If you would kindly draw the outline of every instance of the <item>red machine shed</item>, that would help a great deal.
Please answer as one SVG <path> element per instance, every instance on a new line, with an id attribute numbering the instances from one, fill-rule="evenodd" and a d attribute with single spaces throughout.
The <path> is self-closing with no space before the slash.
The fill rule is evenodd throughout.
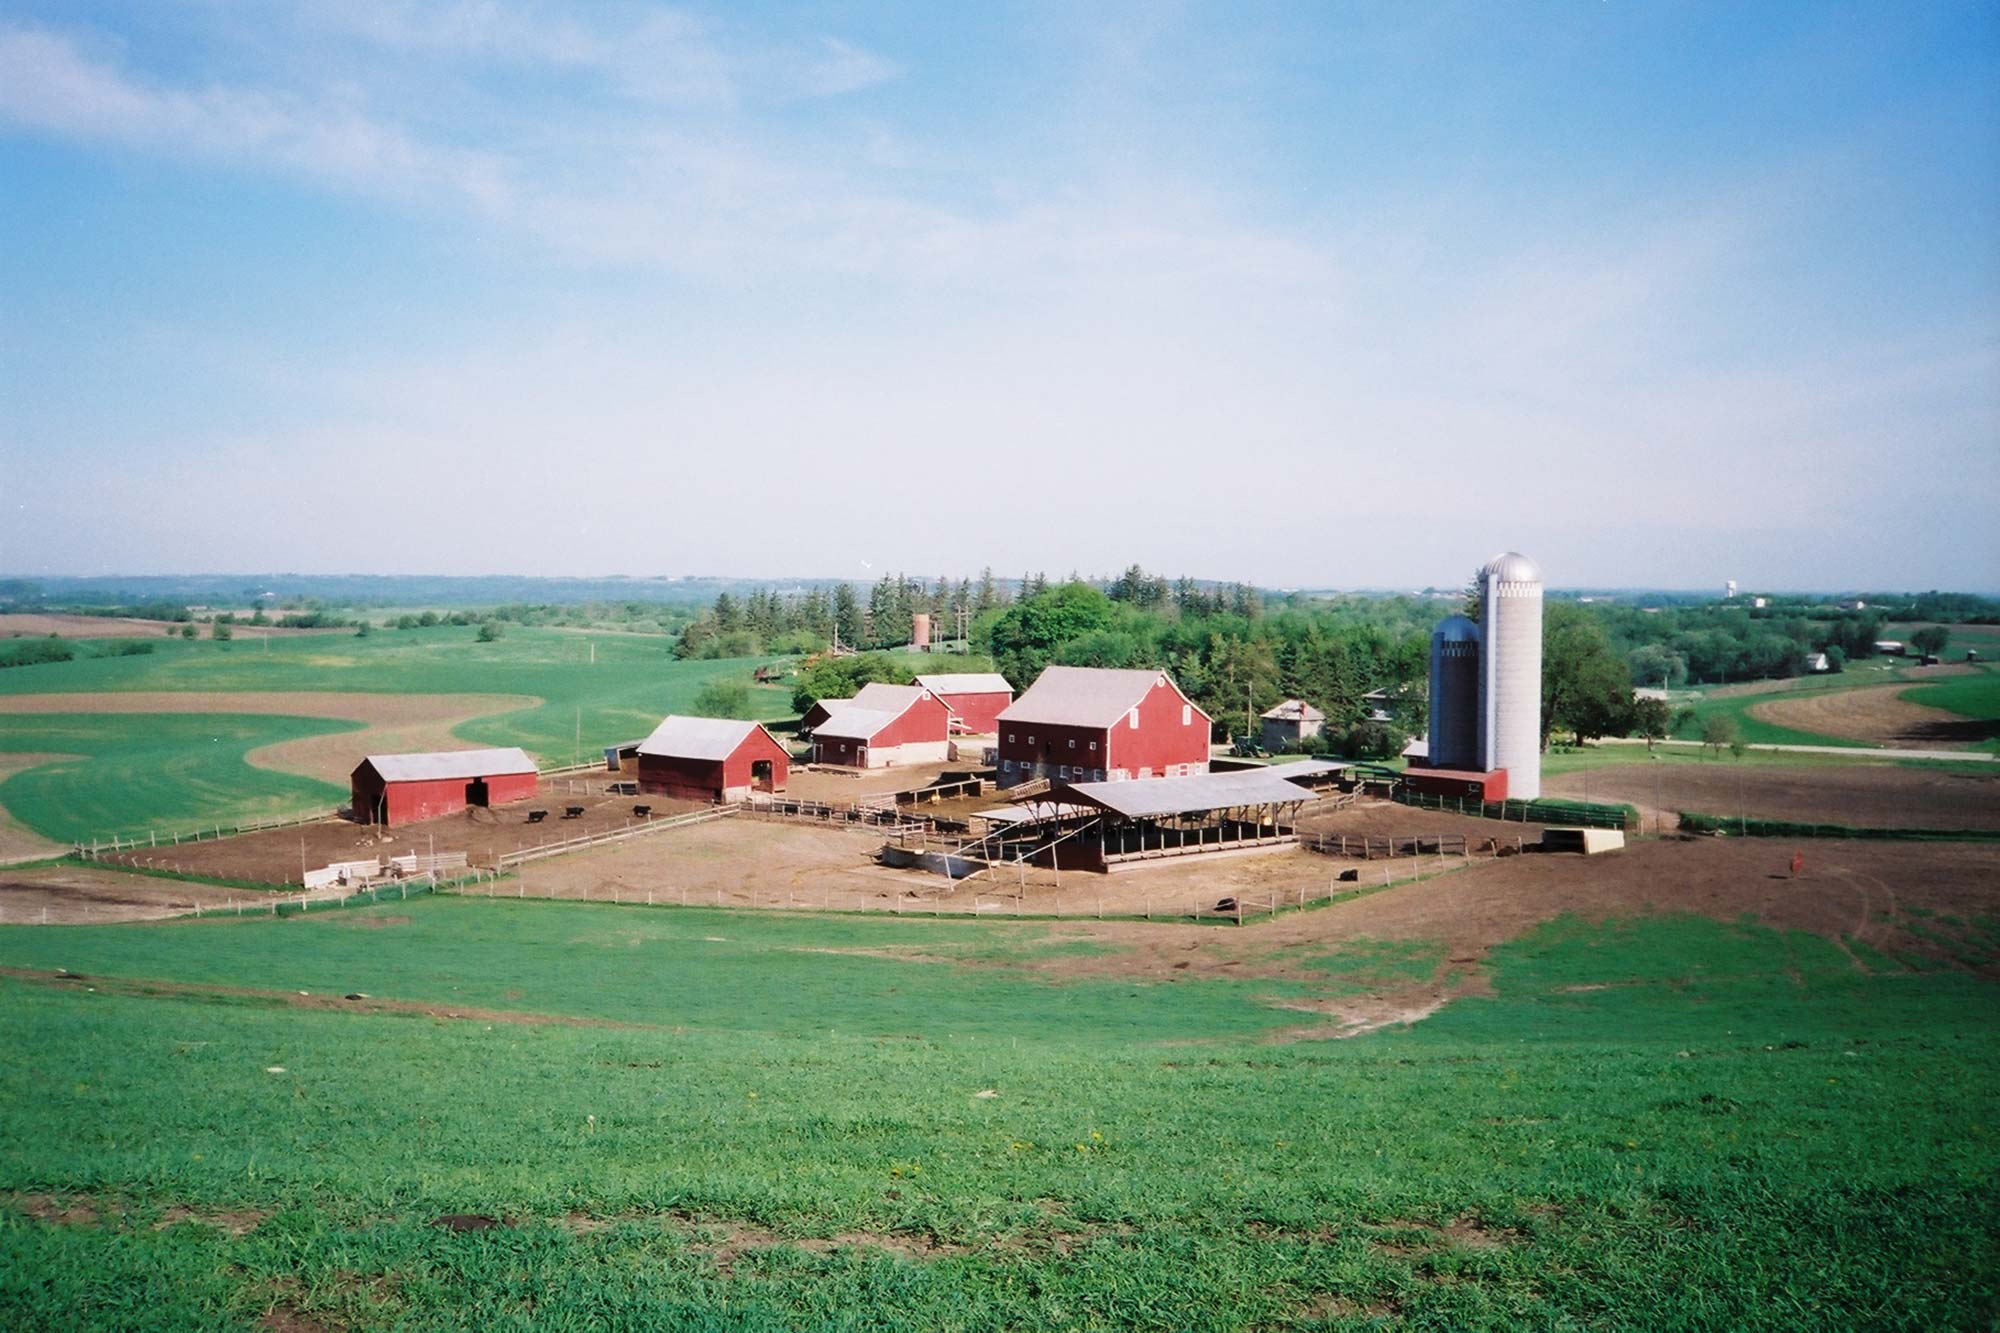
<path id="1" fill-rule="evenodd" d="M 1113 781 L 1137 778 L 1193 776 L 1208 772 L 1211 719 L 1191 702 L 1164 672 L 1050 666 L 1028 691 L 998 715 L 1001 786 L 1009 786 L 1041 777 L 1063 781 Z"/>
<path id="2" fill-rule="evenodd" d="M 1005 677 L 996 673 L 920 674 L 915 682 L 944 701 L 953 714 L 952 730 L 977 735 L 997 732 L 999 714 L 1011 704 L 1014 698 L 1014 689 Z"/>
<path id="3" fill-rule="evenodd" d="M 1464 770 L 1414 768 L 1405 771 L 1402 781 L 1409 790 L 1423 794 L 1498 803 L 1507 799 L 1508 782 L 1506 769 L 1483 772 Z"/>
<path id="4" fill-rule="evenodd" d="M 641 791 L 686 799 L 718 802 L 743 800 L 753 791 L 782 791 L 788 780 L 790 754 L 762 725 L 757 722 L 668 716 L 638 748 L 638 781 Z"/>
<path id="5" fill-rule="evenodd" d="M 534 797 L 538 788 L 538 771 L 533 761 L 517 747 L 463 751 L 367 756 L 351 775 L 352 810 L 357 821 L 392 825 L 445 816 L 470 806 L 491 806 Z"/>

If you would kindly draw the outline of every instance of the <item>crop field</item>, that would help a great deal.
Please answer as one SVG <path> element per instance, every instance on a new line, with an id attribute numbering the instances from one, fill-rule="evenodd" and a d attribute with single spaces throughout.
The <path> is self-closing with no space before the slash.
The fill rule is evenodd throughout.
<path id="1" fill-rule="evenodd" d="M 26 1328 L 797 1328 L 948 1329 L 1683 1326 L 1746 1328 L 1984 1325 L 2000 1307 L 1994 1099 L 2000 1094 L 2000 878 L 1989 849 L 1837 847 L 1795 883 L 1762 872 L 1785 848 L 1709 841 L 1646 844 L 1654 902 L 1601 888 L 1583 858 L 1519 858 L 1248 927 L 918 920 L 434 898 L 304 918 L 0 931 L 0 1324 Z M 1359 1000 L 1420 996 L 1444 987 L 1457 998 L 1348 1040 L 1302 1040 L 1301 1018 Z"/>
<path id="2" fill-rule="evenodd" d="M 59 763 L 20 768 L 0 782 L 0 807 L 29 831 L 56 840 L 242 820 L 332 807 L 344 797 L 344 774 L 369 750 L 441 744 L 521 745 L 547 764 L 563 764 L 609 743 L 642 735 L 667 712 L 687 710 L 704 684 L 721 677 L 748 682 L 755 661 L 677 661 L 665 637 L 513 629 L 495 643 L 479 644 L 471 628 L 443 627 L 355 636 L 302 635 L 253 643 L 162 640 L 151 655 L 81 659 L 0 671 L 0 754 L 70 755 Z M 764 717 L 790 712 L 789 689 L 752 685 L 751 708 Z"/>
<path id="3" fill-rule="evenodd" d="M 1699 739 L 1702 720 L 1717 713 L 1734 719 L 1741 739 L 1754 743 L 1936 749 L 1966 748 L 1992 752 L 2000 748 L 2000 734 L 1993 725 L 2000 716 L 2000 671 L 1991 664 L 1956 664 L 1929 668 L 1868 663 L 1834 675 L 1761 682 L 1708 691 L 1695 702 L 1696 720 L 1678 734 L 1685 739 Z"/>

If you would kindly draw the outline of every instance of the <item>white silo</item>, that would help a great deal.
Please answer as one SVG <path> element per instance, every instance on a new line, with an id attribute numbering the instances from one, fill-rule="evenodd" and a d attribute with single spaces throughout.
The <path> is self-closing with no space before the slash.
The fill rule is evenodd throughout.
<path id="1" fill-rule="evenodd" d="M 1541 569 L 1530 559 L 1512 551 L 1494 557 L 1480 572 L 1483 655 L 1480 697 L 1480 749 L 1484 770 L 1506 769 L 1509 798 L 1536 799 L 1540 792 L 1543 589 Z"/>
<path id="2" fill-rule="evenodd" d="M 1431 639 L 1428 752 L 1430 767 L 1452 769 L 1477 769 L 1480 765 L 1481 634 L 1479 625 L 1464 616 L 1453 616 L 1437 624 Z"/>

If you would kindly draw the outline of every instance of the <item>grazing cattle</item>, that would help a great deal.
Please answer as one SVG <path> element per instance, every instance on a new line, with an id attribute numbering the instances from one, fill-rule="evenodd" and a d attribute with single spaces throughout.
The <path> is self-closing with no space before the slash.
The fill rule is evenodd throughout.
<path id="1" fill-rule="evenodd" d="M 539 823 L 545 820 L 549 812 L 545 809 L 534 809 L 527 812 L 527 823 Z"/>

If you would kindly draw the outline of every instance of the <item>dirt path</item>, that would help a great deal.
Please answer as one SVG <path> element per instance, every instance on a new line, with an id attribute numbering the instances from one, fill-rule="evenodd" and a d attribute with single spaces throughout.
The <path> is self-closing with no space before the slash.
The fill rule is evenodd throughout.
<path id="1" fill-rule="evenodd" d="M 1897 749 L 1969 748 L 2000 736 L 2000 722 L 1963 717 L 1949 711 L 1909 702 L 1899 696 L 1914 685 L 1903 683 L 1764 700 L 1749 706 L 1750 716 L 1775 725 Z"/>
<path id="2" fill-rule="evenodd" d="M 167 919 L 199 911 L 231 910 L 240 904 L 266 910 L 273 901 L 296 902 L 308 895 L 315 902 L 337 897 L 347 891 L 333 887 L 310 895 L 266 893 L 73 864 L 0 871 L 0 924 L 93 924 Z"/>
<path id="3" fill-rule="evenodd" d="M 0 714 L 116 713 L 121 714 L 260 714 L 339 719 L 364 723 L 367 730 L 288 741 L 251 751 L 246 759 L 254 766 L 343 784 L 365 754 L 467 748 L 467 743 L 452 737 L 453 729 L 473 719 L 535 707 L 543 701 L 533 696 L 484 694 L 445 695 L 267 691 L 204 693 L 155 691 L 0 695 Z"/>

